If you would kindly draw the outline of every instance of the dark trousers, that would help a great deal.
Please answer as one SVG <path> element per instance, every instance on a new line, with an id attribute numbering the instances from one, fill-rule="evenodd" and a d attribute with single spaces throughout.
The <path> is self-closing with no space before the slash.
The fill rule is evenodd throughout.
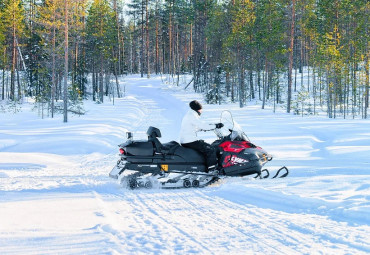
<path id="1" fill-rule="evenodd" d="M 214 148 L 209 144 L 205 142 L 202 140 L 198 140 L 190 143 L 186 143 L 182 144 L 182 146 L 196 150 L 202 153 L 204 156 L 206 160 L 206 163 L 207 167 L 213 166 L 217 164 L 217 157 L 215 148 Z"/>

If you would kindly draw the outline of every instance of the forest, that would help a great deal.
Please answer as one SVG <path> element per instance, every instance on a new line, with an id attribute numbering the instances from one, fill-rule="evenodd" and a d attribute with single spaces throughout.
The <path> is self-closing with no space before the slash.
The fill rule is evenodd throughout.
<path id="1" fill-rule="evenodd" d="M 130 74 L 138 74 L 144 79 L 156 75 L 166 76 L 175 86 L 179 86 L 180 77 L 185 75 L 189 77 L 184 88 L 192 87 L 196 92 L 203 94 L 206 102 L 210 104 L 238 103 L 243 108 L 250 102 L 255 102 L 263 108 L 268 105 L 281 108 L 288 113 L 303 115 L 315 115 L 323 112 L 330 118 L 368 118 L 369 98 L 369 13 L 370 1 L 364 0 L 125 0 L 0 0 L 0 111 L 10 104 L 15 109 L 27 98 L 32 98 L 35 105 L 52 118 L 56 114 L 63 114 L 65 123 L 69 112 L 82 114 L 83 100 L 92 100 L 102 104 L 105 97 L 121 97 L 125 95 L 124 87 L 120 86 L 120 78 Z"/>

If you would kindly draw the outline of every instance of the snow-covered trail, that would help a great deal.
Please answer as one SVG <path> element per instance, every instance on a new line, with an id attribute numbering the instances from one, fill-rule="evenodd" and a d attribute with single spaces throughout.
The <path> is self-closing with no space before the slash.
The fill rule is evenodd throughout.
<path id="1" fill-rule="evenodd" d="M 36 119 L 26 111 L 17 115 L 9 115 L 0 126 L 0 254 L 249 254 L 370 254 L 370 200 L 369 121 L 350 120 L 328 120 L 324 118 L 303 119 L 285 114 L 274 114 L 251 106 L 241 109 L 234 105 L 224 106 L 205 106 L 204 119 L 216 123 L 223 108 L 231 110 L 235 118 L 245 129 L 250 138 L 275 156 L 270 165 L 273 170 L 282 165 L 290 166 L 291 174 L 288 178 L 276 180 L 255 180 L 251 178 L 228 178 L 203 189 L 171 190 L 125 190 L 107 176 L 118 157 L 116 151 L 127 130 L 134 131 L 135 138 L 145 138 L 146 129 L 151 125 L 161 128 L 163 142 L 177 139 L 181 119 L 187 108 L 187 103 L 194 98 L 201 99 L 197 94 L 182 91 L 178 88 L 162 86 L 159 77 L 148 80 L 136 76 L 125 78 L 127 96 L 122 99 L 115 99 L 115 104 L 89 105 L 90 111 L 83 117 L 73 117 L 67 125 L 61 123 L 60 119 Z M 214 134 L 204 134 L 204 139 L 213 139 Z"/>

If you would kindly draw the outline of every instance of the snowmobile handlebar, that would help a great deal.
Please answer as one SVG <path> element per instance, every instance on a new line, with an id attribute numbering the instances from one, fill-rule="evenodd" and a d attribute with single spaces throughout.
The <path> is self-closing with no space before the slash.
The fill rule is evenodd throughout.
<path id="1" fill-rule="evenodd" d="M 212 125 L 215 125 L 215 128 L 207 129 L 201 129 L 200 131 L 206 132 L 210 131 L 214 131 L 218 129 L 220 129 L 225 126 L 224 125 L 223 123 L 215 123 Z M 231 129 L 230 132 L 232 131 Z"/>

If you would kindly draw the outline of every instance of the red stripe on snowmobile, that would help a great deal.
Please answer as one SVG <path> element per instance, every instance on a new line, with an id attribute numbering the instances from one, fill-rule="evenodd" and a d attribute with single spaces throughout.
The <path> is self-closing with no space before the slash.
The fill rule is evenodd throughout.
<path id="1" fill-rule="evenodd" d="M 223 148 L 224 151 L 230 152 L 234 152 L 238 153 L 245 149 L 250 148 L 254 148 L 261 149 L 263 148 L 258 147 L 247 141 L 226 141 L 219 145 L 219 147 Z"/>

